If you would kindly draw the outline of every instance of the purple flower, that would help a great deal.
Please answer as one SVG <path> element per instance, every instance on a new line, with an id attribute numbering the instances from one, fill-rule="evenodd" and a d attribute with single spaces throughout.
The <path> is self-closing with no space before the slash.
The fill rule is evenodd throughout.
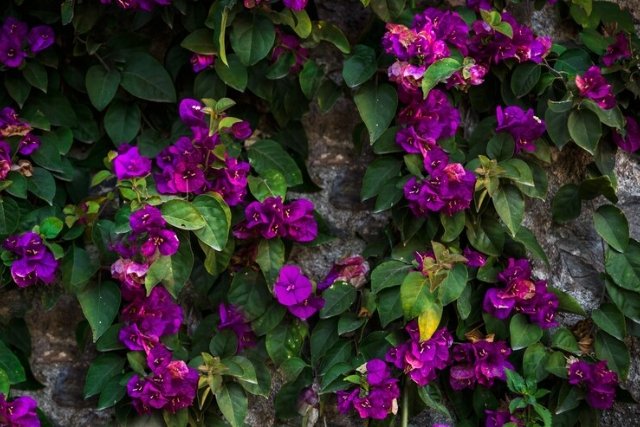
<path id="1" fill-rule="evenodd" d="M 180 102 L 179 107 L 179 114 L 182 121 L 189 126 L 206 126 L 205 115 L 203 111 L 203 107 L 202 103 L 194 99 L 185 98 Z"/>
<path id="2" fill-rule="evenodd" d="M 216 57 L 215 55 L 211 55 L 193 54 L 190 60 L 194 73 L 198 73 L 210 67 L 212 67 L 215 63 Z"/>
<path id="3" fill-rule="evenodd" d="M 524 426 L 522 420 L 513 415 L 507 410 L 485 410 L 485 427 L 501 427 L 508 423 L 514 423 L 517 427 Z"/>
<path id="4" fill-rule="evenodd" d="M 231 132 L 234 138 L 241 140 L 246 140 L 251 136 L 253 132 L 251 128 L 250 123 L 246 121 L 243 121 L 235 123 L 231 126 Z"/>
<path id="5" fill-rule="evenodd" d="M 156 6 L 165 6 L 170 4 L 172 0 L 115 0 L 115 3 L 121 8 L 127 10 L 141 10 L 149 12 Z M 111 4 L 113 0 L 99 0 L 103 4 Z"/>
<path id="6" fill-rule="evenodd" d="M 292 314 L 298 318 L 302 320 L 306 320 L 312 316 L 324 307 L 325 301 L 322 297 L 312 295 L 301 302 L 287 307 L 288 311 Z"/>
<path id="7" fill-rule="evenodd" d="M 302 303 L 310 297 L 313 291 L 313 287 L 309 279 L 304 275 L 299 267 L 294 265 L 284 265 L 281 269 L 274 285 L 274 293 L 279 303 L 287 307 Z"/>
<path id="8" fill-rule="evenodd" d="M 6 239 L 2 246 L 13 253 L 18 257 L 11 263 L 11 274 L 14 281 L 21 288 L 27 287 L 39 282 L 46 284 L 50 284 L 54 281 L 58 266 L 58 261 L 54 258 L 53 254 L 45 245 L 43 240 L 38 234 L 31 232 L 26 232 L 18 236 L 12 236 Z"/>
<path id="9" fill-rule="evenodd" d="M 616 106 L 616 101 L 612 91 L 612 87 L 602 75 L 599 67 L 595 66 L 591 66 L 583 75 L 577 75 L 575 81 L 581 96 L 591 99 L 604 109 L 610 109 Z"/>
<path id="10" fill-rule="evenodd" d="M 130 225 L 134 233 L 138 234 L 148 232 L 159 230 L 165 227 L 166 223 L 159 209 L 150 205 L 146 205 L 142 208 L 132 213 L 130 217 Z"/>
<path id="11" fill-rule="evenodd" d="M 17 397 L 10 401 L 7 400 L 5 395 L 0 392 L 0 426 L 13 427 L 40 427 L 40 421 L 36 412 L 37 406 L 36 400 L 28 396 Z"/>
<path id="12" fill-rule="evenodd" d="M 180 243 L 176 234 L 176 233 L 170 230 L 158 230 L 150 233 L 146 242 L 140 247 L 141 254 L 147 257 L 151 257 L 156 253 L 156 249 L 162 256 L 171 256 L 177 252 Z"/>
<path id="13" fill-rule="evenodd" d="M 491 387 L 497 379 L 504 381 L 506 377 L 505 369 L 513 369 L 513 365 L 507 360 L 512 351 L 504 341 L 496 341 L 480 340 L 473 343 L 456 344 L 452 350 L 454 363 L 450 370 L 450 384 L 454 390 L 461 390 L 467 388 L 472 388 L 476 382 L 486 387 Z"/>
<path id="14" fill-rule="evenodd" d="M 147 354 L 146 360 L 148 365 L 152 372 L 157 374 L 163 372 L 168 366 L 172 359 L 172 355 L 170 351 L 162 344 L 158 344 L 150 350 Z"/>
<path id="15" fill-rule="evenodd" d="M 328 288 L 337 281 L 341 281 L 346 282 L 357 288 L 363 286 L 366 282 L 368 273 L 370 268 L 368 263 L 363 257 L 358 255 L 343 258 L 335 263 L 330 271 L 324 279 L 316 285 L 319 292 Z"/>
<path id="16" fill-rule="evenodd" d="M 283 32 L 278 28 L 276 28 L 276 41 L 271 54 L 271 62 L 274 63 L 278 61 L 280 57 L 288 53 L 292 55 L 294 60 L 289 70 L 290 73 L 295 74 L 299 73 L 301 71 L 304 64 L 309 57 L 309 52 L 306 48 L 302 47 L 300 39 L 296 36 L 291 34 L 287 34 Z"/>
<path id="17" fill-rule="evenodd" d="M 36 53 L 44 50 L 49 47 L 54 43 L 55 39 L 55 35 L 53 30 L 50 26 L 46 25 L 41 25 L 32 28 L 29 32 L 27 39 L 30 46 L 31 52 Z"/>
<path id="18" fill-rule="evenodd" d="M 146 293 L 144 282 L 149 266 L 146 264 L 140 264 L 128 259 L 118 259 L 111 267 L 111 271 L 112 277 L 121 283 L 121 292 L 123 299 L 130 301 L 139 298 L 144 297 Z"/>
<path id="19" fill-rule="evenodd" d="M 640 126 L 636 120 L 636 119 L 631 116 L 625 116 L 626 122 L 625 131 L 627 135 L 623 137 L 617 130 L 613 130 L 612 135 L 613 142 L 623 150 L 632 153 L 640 149 Z"/>
<path id="20" fill-rule="evenodd" d="M 337 398 L 337 407 L 339 412 L 345 414 L 349 412 L 353 408 L 353 404 L 354 400 L 358 397 L 359 393 L 359 389 L 355 388 L 350 390 L 341 390 L 336 392 Z"/>
<path id="21" fill-rule="evenodd" d="M 383 361 L 379 359 L 372 359 L 366 363 L 366 380 L 368 387 L 366 391 L 359 388 L 355 388 L 347 391 L 340 391 L 337 393 L 338 401 L 338 410 L 342 413 L 347 413 L 350 409 L 355 409 L 361 418 L 382 419 L 386 418 L 389 413 L 395 413 L 397 408 L 397 400 L 400 393 L 396 378 L 391 377 L 391 373 L 387 364 Z"/>
<path id="22" fill-rule="evenodd" d="M 586 389 L 586 400 L 589 405 L 597 409 L 605 410 L 611 408 L 615 400 L 616 390 L 618 383 L 618 378 L 616 373 L 608 369 L 606 361 L 600 361 L 594 364 L 590 364 L 586 362 L 575 359 L 568 364 L 568 380 L 569 384 L 582 387 Z"/>
<path id="23" fill-rule="evenodd" d="M 123 144 L 118 149 L 118 153 L 113 162 L 115 175 L 119 180 L 135 178 L 146 176 L 150 173 L 152 164 L 150 159 L 140 155 L 137 147 L 133 147 L 127 144 Z"/>
<path id="24" fill-rule="evenodd" d="M 23 64 L 26 54 L 21 47 L 21 42 L 12 38 L 4 36 L 0 36 L 0 63 L 1 63 L 10 68 L 18 68 Z"/>
<path id="25" fill-rule="evenodd" d="M 306 7 L 307 3 L 308 0 L 283 0 L 284 6 L 294 11 L 301 11 Z"/>
<path id="26" fill-rule="evenodd" d="M 608 46 L 606 52 L 602 57 L 602 61 L 606 67 L 610 67 L 616 62 L 622 59 L 626 59 L 631 58 L 631 52 L 629 38 L 625 33 L 619 32 L 616 36 L 615 42 Z"/>
<path id="27" fill-rule="evenodd" d="M 250 323 L 246 321 L 241 311 L 235 305 L 221 303 L 219 306 L 219 311 L 220 321 L 218 325 L 219 330 L 229 329 L 233 331 L 237 338 L 237 344 L 236 353 L 240 353 L 246 348 L 254 346 L 256 341 L 256 336 L 251 328 Z"/>
<path id="28" fill-rule="evenodd" d="M 495 130 L 501 132 L 508 132 L 513 138 L 515 142 L 515 152 L 528 151 L 528 152 L 535 151 L 534 141 L 542 136 L 546 129 L 545 124 L 542 120 L 535 116 L 532 109 L 528 109 L 526 112 L 518 106 L 509 106 L 504 109 L 500 106 L 497 106 L 496 113 L 498 125 Z"/>
<path id="29" fill-rule="evenodd" d="M 267 239 L 279 237 L 285 237 L 298 242 L 308 242 L 315 239 L 318 232 L 317 223 L 313 215 L 313 204 L 304 198 L 284 205 L 281 197 L 268 197 L 262 202 L 252 202 L 245 209 L 245 220 L 237 225 L 234 230 L 234 235 L 239 238 L 245 238 L 250 237 L 252 231 Z"/>
<path id="30" fill-rule="evenodd" d="M 23 155 L 29 155 L 36 151 L 40 146 L 41 142 L 39 138 L 31 133 L 29 133 L 23 137 L 19 144 L 18 148 L 18 152 Z"/>
<path id="31" fill-rule="evenodd" d="M 174 170 L 173 173 L 173 180 L 176 191 L 186 193 L 201 193 L 205 189 L 207 182 L 203 170 L 198 166 L 200 165 L 184 162 L 180 162 Z"/>
<path id="32" fill-rule="evenodd" d="M 495 318 L 503 320 L 508 318 L 511 314 L 515 306 L 516 301 L 513 296 L 497 288 L 490 288 L 485 294 L 483 302 L 483 311 L 489 313 Z"/>
<path id="33" fill-rule="evenodd" d="M 521 259 L 509 258 L 507 267 L 502 272 L 498 274 L 498 279 L 504 283 L 507 284 L 515 279 L 529 279 L 531 275 L 531 267 L 529 261 L 526 259 Z"/>
<path id="34" fill-rule="evenodd" d="M 4 36 L 18 41 L 22 41 L 26 37 L 28 32 L 28 28 L 27 24 L 21 21 L 14 17 L 9 16 L 5 20 L 2 26 L 1 31 L 2 36 Z"/>
<path id="35" fill-rule="evenodd" d="M 466 247 L 463 251 L 463 255 L 467 260 L 466 264 L 470 267 L 475 268 L 479 268 L 484 266 L 487 260 L 486 256 L 483 254 L 470 248 L 471 247 Z"/>

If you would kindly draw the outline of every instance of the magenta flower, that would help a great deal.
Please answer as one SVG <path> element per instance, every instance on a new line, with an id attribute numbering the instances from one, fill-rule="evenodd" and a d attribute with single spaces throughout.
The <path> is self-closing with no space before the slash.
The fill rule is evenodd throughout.
<path id="1" fill-rule="evenodd" d="M 615 400 L 616 390 L 618 383 L 618 378 L 616 373 L 607 368 L 607 361 L 600 361 L 594 364 L 590 364 L 584 361 L 574 360 L 568 363 L 568 380 L 569 384 L 582 387 L 586 389 L 586 400 L 589 405 L 597 409 L 605 410 L 611 408 Z"/>
<path id="2" fill-rule="evenodd" d="M 301 11 L 306 7 L 307 3 L 308 0 L 283 0 L 284 6 L 294 11 Z"/>
<path id="3" fill-rule="evenodd" d="M 166 222 L 162 216 L 161 211 L 155 207 L 150 205 L 146 205 L 142 208 L 132 213 L 129 219 L 130 221 L 130 225 L 134 233 L 138 234 L 158 230 L 163 228 L 166 226 Z"/>
<path id="4" fill-rule="evenodd" d="M 5 395 L 0 392 L 0 425 L 10 427 L 40 427 L 40 421 L 37 414 L 37 404 L 36 400 L 28 396 L 21 396 L 8 401 Z"/>
<path id="5" fill-rule="evenodd" d="M 484 266 L 487 260 L 486 256 L 483 254 L 470 248 L 471 247 L 466 247 L 463 251 L 463 255 L 467 260 L 466 264 L 470 267 L 475 268 L 479 268 Z"/>
<path id="6" fill-rule="evenodd" d="M 118 153 L 113 161 L 114 171 L 119 180 L 135 178 L 146 176 L 150 173 L 152 164 L 150 159 L 140 155 L 137 147 L 134 147 L 127 144 L 123 144 L 118 149 Z"/>
<path id="7" fill-rule="evenodd" d="M 631 53 L 629 37 L 623 32 L 619 32 L 616 36 L 615 42 L 608 46 L 606 52 L 602 57 L 602 61 L 606 67 L 611 67 L 615 63 L 620 60 L 627 59 L 631 58 Z"/>
<path id="8" fill-rule="evenodd" d="M 198 73 L 206 69 L 211 67 L 215 64 L 216 56 L 214 55 L 208 55 L 196 54 L 194 53 L 190 60 L 194 73 Z"/>
<path id="9" fill-rule="evenodd" d="M 0 36 L 0 63 L 9 68 L 19 68 L 23 64 L 27 54 L 22 50 L 20 41 L 12 38 Z"/>
<path id="10" fill-rule="evenodd" d="M 127 10 L 142 10 L 148 12 L 152 10 L 156 6 L 165 6 L 170 4 L 172 0 L 115 0 L 115 3 L 121 8 Z M 99 0 L 103 4 L 111 4 L 114 0 Z"/>
<path id="11" fill-rule="evenodd" d="M 180 102 L 179 107 L 179 114 L 182 121 L 189 126 L 206 126 L 205 115 L 203 111 L 203 106 L 201 102 L 197 100 L 193 99 L 185 98 Z"/>
<path id="12" fill-rule="evenodd" d="M 298 318 L 302 320 L 306 320 L 312 316 L 324 307 L 325 301 L 324 299 L 318 296 L 312 295 L 301 302 L 287 307 L 288 311 L 292 314 Z"/>
<path id="13" fill-rule="evenodd" d="M 591 66 L 583 75 L 577 75 L 575 81 L 581 96 L 591 99 L 604 109 L 610 109 L 616 106 L 616 101 L 612 91 L 612 87 L 602 75 L 599 67 L 595 66 Z"/>
<path id="14" fill-rule="evenodd" d="M 58 266 L 58 262 L 54 257 L 52 252 L 47 248 L 42 239 L 38 234 L 31 232 L 26 232 L 18 236 L 12 236 L 6 239 L 2 246 L 18 257 L 11 263 L 11 274 L 14 281 L 21 288 L 27 287 L 35 284 L 39 282 L 46 284 L 50 284 L 54 282 Z"/>
<path id="15" fill-rule="evenodd" d="M 497 106 L 496 113 L 498 126 L 496 127 L 496 131 L 509 133 L 513 138 L 515 143 L 515 153 L 523 151 L 533 152 L 536 148 L 534 142 L 543 135 L 546 130 L 545 123 L 535 115 L 532 109 L 528 109 L 526 112 L 518 106 L 511 106 L 504 108 Z"/>
<path id="16" fill-rule="evenodd" d="M 231 132 L 234 138 L 241 140 L 246 140 L 251 136 L 253 132 L 251 128 L 250 123 L 246 121 L 242 121 L 233 124 L 231 128 Z"/>
<path id="17" fill-rule="evenodd" d="M 146 264 L 140 264 L 129 259 L 118 259 L 111 267 L 111 271 L 112 277 L 120 282 L 121 286 L 121 293 L 124 300 L 130 301 L 135 299 L 144 297 L 146 293 L 144 282 L 149 266 Z"/>
<path id="18" fill-rule="evenodd" d="M 35 152 L 40 146 L 41 142 L 39 138 L 31 133 L 29 133 L 23 137 L 20 142 L 18 146 L 18 152 L 23 155 L 29 155 Z"/>
<path id="19" fill-rule="evenodd" d="M 612 130 L 612 138 L 618 147 L 625 151 L 632 153 L 640 149 L 640 126 L 636 120 L 636 119 L 631 116 L 625 116 L 626 122 L 625 130 L 627 135 L 623 137 L 617 130 Z"/>
<path id="20" fill-rule="evenodd" d="M 274 285 L 274 293 L 279 303 L 287 307 L 302 303 L 312 295 L 313 287 L 310 280 L 304 275 L 299 267 L 294 265 L 284 265 L 281 269 Z"/>
<path id="21" fill-rule="evenodd" d="M 513 365 L 507 360 L 512 351 L 504 341 L 491 341 L 481 340 L 471 343 L 455 344 L 452 350 L 453 364 L 450 370 L 450 385 L 455 390 L 461 390 L 467 388 L 471 388 L 477 383 L 486 387 L 492 387 L 496 380 L 506 381 L 506 376 L 505 369 L 513 369 Z"/>
<path id="22" fill-rule="evenodd" d="M 176 233 L 170 230 L 158 230 L 160 231 L 155 231 L 149 234 L 147 241 L 143 243 L 140 249 L 142 254 L 146 257 L 151 257 L 156 253 L 156 249 L 162 256 L 171 256 L 177 252 L 180 243 L 176 234 Z"/>
<path id="23" fill-rule="evenodd" d="M 46 49 L 54 43 L 55 39 L 55 35 L 53 30 L 50 26 L 46 25 L 41 25 L 32 28 L 27 36 L 27 40 L 30 46 L 31 52 L 36 53 Z"/>
<path id="24" fill-rule="evenodd" d="M 254 346 L 256 342 L 256 337 L 249 323 L 245 318 L 239 308 L 233 305 L 221 303 L 219 306 L 219 311 L 220 321 L 218 325 L 219 330 L 229 329 L 233 331 L 237 338 L 237 344 L 236 353 L 240 353 L 246 348 Z"/>
<path id="25" fill-rule="evenodd" d="M 291 34 L 286 34 L 276 27 L 276 41 L 271 54 L 271 62 L 274 63 L 283 55 L 290 53 L 293 57 L 294 61 L 289 70 L 290 73 L 295 74 L 299 73 L 301 71 L 304 64 L 309 57 L 309 52 L 306 48 L 302 47 L 300 39 L 296 36 Z M 303 1 L 306 5 L 306 0 Z"/>

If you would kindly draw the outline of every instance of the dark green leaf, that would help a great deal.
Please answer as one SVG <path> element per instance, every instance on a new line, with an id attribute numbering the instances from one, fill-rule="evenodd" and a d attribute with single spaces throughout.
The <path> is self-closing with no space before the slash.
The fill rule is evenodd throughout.
<path id="1" fill-rule="evenodd" d="M 201 28 L 192 32 L 182 41 L 180 46 L 192 52 L 203 55 L 213 55 L 218 53 L 214 42 L 214 32 L 205 28 Z"/>
<path id="2" fill-rule="evenodd" d="M 4 371 L 8 379 L 9 384 L 15 384 L 20 383 L 26 380 L 25 370 L 16 355 L 6 346 L 2 340 L 0 340 L 0 370 Z"/>
<path id="3" fill-rule="evenodd" d="M 268 285 L 272 285 L 278 276 L 280 268 L 282 267 L 285 261 L 285 248 L 282 240 L 278 238 L 279 239 L 262 239 L 258 245 L 255 261 L 259 265 L 262 272 Z"/>
<path id="4" fill-rule="evenodd" d="M 514 350 L 518 350 L 527 347 L 536 342 L 539 341 L 543 334 L 542 330 L 539 326 L 529 323 L 525 315 L 518 313 L 511 320 L 509 330 L 510 328 L 511 346 Z"/>
<path id="5" fill-rule="evenodd" d="M 91 328 L 93 335 L 93 342 L 95 342 L 108 330 L 118 313 L 121 301 L 119 288 L 115 283 L 108 281 L 93 284 L 84 288 L 77 296 L 83 312 Z"/>
<path id="6" fill-rule="evenodd" d="M 86 89 L 90 100 L 93 105 L 98 111 L 102 111 L 111 101 L 115 95 L 121 80 L 120 73 L 116 70 L 106 70 L 102 65 L 94 65 L 88 69 L 85 80 Z"/>
<path id="7" fill-rule="evenodd" d="M 288 186 L 295 186 L 303 183 L 301 171 L 293 159 L 283 148 L 280 144 L 272 140 L 260 140 L 249 147 L 248 152 L 249 160 L 253 168 L 260 174 L 266 174 L 273 170 L 280 172 L 284 176 Z"/>
<path id="8" fill-rule="evenodd" d="M 594 347 L 596 355 L 600 360 L 606 360 L 608 363 L 608 368 L 616 372 L 623 381 L 627 379 L 630 365 L 630 357 L 629 350 L 625 343 L 602 331 L 597 332 Z"/>
<path id="9" fill-rule="evenodd" d="M 377 69 L 376 55 L 374 50 L 372 48 L 365 45 L 355 45 L 351 54 L 344 62 L 342 73 L 345 82 L 351 89 L 364 83 L 374 75 Z"/>
<path id="10" fill-rule="evenodd" d="M 89 367 L 85 381 L 84 390 L 84 397 L 87 398 L 101 393 L 111 378 L 112 378 L 121 372 L 124 367 L 125 361 L 123 358 L 115 354 L 100 354 L 96 358 Z"/>
<path id="11" fill-rule="evenodd" d="M 361 192 L 361 200 L 367 200 L 378 195 L 385 184 L 387 182 L 398 175 L 402 166 L 402 161 L 393 157 L 380 157 L 371 162 L 368 167 L 364 177 Z"/>
<path id="12" fill-rule="evenodd" d="M 606 271 L 612 278 L 615 283 L 621 287 L 636 292 L 640 292 L 640 244 L 631 239 L 625 253 L 620 253 L 607 247 L 605 250 L 605 267 Z"/>
<path id="13" fill-rule="evenodd" d="M 241 62 L 237 55 L 233 54 L 228 56 L 228 66 L 222 61 L 216 61 L 215 66 L 215 70 L 219 77 L 229 86 L 243 93 L 248 83 L 248 75 L 246 67 Z"/>
<path id="14" fill-rule="evenodd" d="M 603 304 L 597 309 L 592 312 L 592 319 L 597 326 L 617 339 L 622 340 L 626 337 L 626 325 L 624 316 L 616 306 L 616 305 L 609 303 Z"/>
<path id="15" fill-rule="evenodd" d="M 154 58 L 148 54 L 139 52 L 127 57 L 125 65 L 122 71 L 121 80 L 121 86 L 128 92 L 135 97 L 150 101 L 161 102 L 176 102 L 176 93 L 170 76 L 163 66 Z"/>
<path id="16" fill-rule="evenodd" d="M 268 55 L 274 43 L 276 35 L 274 26 L 268 18 L 261 14 L 253 13 L 251 19 L 236 19 L 233 24 L 230 40 L 235 53 L 243 64 L 247 66 L 253 65 Z"/>
<path id="17" fill-rule="evenodd" d="M 508 185 L 506 186 L 501 186 L 492 197 L 494 206 L 500 218 L 510 231 L 512 236 L 517 235 L 524 216 L 524 211 L 525 203 L 522 194 L 513 186 Z"/>
<path id="18" fill-rule="evenodd" d="M 571 139 L 579 146 L 588 152 L 593 155 L 595 152 L 602 133 L 601 123 L 597 115 L 590 111 L 584 109 L 571 112 L 568 119 L 568 129 Z"/>
<path id="19" fill-rule="evenodd" d="M 193 233 L 206 245 L 217 251 L 222 251 L 226 246 L 231 223 L 231 213 L 229 208 L 222 198 L 216 192 L 209 195 L 199 195 L 193 200 L 192 205 L 201 215 L 204 219 L 205 223 L 203 227 Z"/>
<path id="20" fill-rule="evenodd" d="M 73 244 L 64 257 L 62 261 L 62 282 L 66 289 L 72 292 L 80 292 L 97 271 L 99 266 L 89 255 L 86 250 Z"/>
<path id="21" fill-rule="evenodd" d="M 579 188 L 574 184 L 566 184 L 559 189 L 552 201 L 551 208 L 554 221 L 562 223 L 563 222 L 567 222 L 577 218 L 580 214 L 581 208 L 581 199 L 579 193 Z"/>
<path id="22" fill-rule="evenodd" d="M 319 315 L 321 319 L 332 317 L 341 314 L 351 306 L 355 300 L 356 296 L 356 291 L 353 286 L 345 282 L 337 281 L 324 291 L 322 295 L 325 301 L 325 305 L 320 311 Z"/>
<path id="23" fill-rule="evenodd" d="M 595 228 L 599 235 L 612 247 L 618 251 L 625 252 L 629 242 L 629 225 L 623 212 L 618 207 L 611 205 L 603 205 L 594 212 L 593 217 Z"/>
<path id="24" fill-rule="evenodd" d="M 246 396 L 240 385 L 233 383 L 224 383 L 219 390 L 215 393 L 217 405 L 225 418 L 232 427 L 242 427 L 245 425 L 244 420 L 248 411 L 248 401 Z"/>
<path id="25" fill-rule="evenodd" d="M 367 128 L 369 133 L 370 143 L 374 143 L 385 131 L 389 126 L 395 115 L 398 102 L 397 94 L 394 88 L 387 84 L 382 84 L 377 86 L 372 82 L 361 87 L 353 97 L 361 117 Z"/>
<path id="26" fill-rule="evenodd" d="M 45 201 L 51 206 L 56 193 L 56 186 L 55 181 L 51 173 L 44 169 L 35 166 L 32 171 L 32 176 L 27 180 L 28 184 L 28 191 L 37 197 Z"/>
<path id="27" fill-rule="evenodd" d="M 539 80 L 541 75 L 541 65 L 534 63 L 528 62 L 517 65 L 512 74 L 511 79 L 511 89 L 516 97 L 520 98 L 526 95 L 535 87 Z"/>
<path id="28" fill-rule="evenodd" d="M 116 146 L 130 142 L 139 134 L 141 123 L 141 112 L 137 104 L 116 100 L 109 107 L 104 117 L 104 126 L 107 133 Z"/>

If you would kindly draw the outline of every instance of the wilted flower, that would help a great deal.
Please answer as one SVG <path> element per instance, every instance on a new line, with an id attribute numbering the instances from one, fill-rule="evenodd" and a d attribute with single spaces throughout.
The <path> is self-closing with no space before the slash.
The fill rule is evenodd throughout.
<path id="1" fill-rule="evenodd" d="M 318 291 L 322 291 L 328 288 L 334 283 L 338 281 L 346 282 L 357 288 L 365 284 L 369 270 L 369 265 L 365 259 L 361 256 L 357 255 L 343 258 L 335 263 L 325 278 L 317 285 Z"/>

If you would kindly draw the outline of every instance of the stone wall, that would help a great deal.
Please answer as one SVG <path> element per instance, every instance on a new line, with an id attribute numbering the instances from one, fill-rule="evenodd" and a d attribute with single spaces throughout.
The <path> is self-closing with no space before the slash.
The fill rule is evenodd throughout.
<path id="1" fill-rule="evenodd" d="M 370 206 L 359 202 L 360 183 L 370 156 L 365 147 L 364 153 L 356 151 L 352 142 L 352 132 L 359 120 L 353 102 L 341 97 L 329 113 L 323 115 L 314 109 L 305 117 L 304 124 L 310 141 L 309 172 L 322 191 L 309 195 L 337 238 L 332 242 L 319 248 L 299 248 L 292 256 L 315 281 L 322 278 L 334 261 L 342 256 L 359 253 L 364 247 L 366 238 L 374 235 L 387 221 L 386 215 L 374 215 L 369 212 Z M 4 293 L 0 319 L 7 318 L 10 310 L 20 312 L 28 308 L 26 319 L 32 335 L 33 353 L 31 364 L 35 377 L 46 386 L 43 390 L 27 393 L 37 397 L 41 408 L 50 418 L 54 426 L 72 427 L 105 425 L 112 422 L 112 411 L 94 411 L 95 400 L 83 401 L 82 394 L 84 375 L 94 352 L 91 348 L 78 348 L 75 337 L 76 327 L 82 316 L 77 302 L 71 296 L 63 296 L 52 309 L 47 311 L 37 290 Z M 604 291 L 597 273 L 603 270 L 603 254 L 600 239 L 593 229 L 591 213 L 603 201 L 597 199 L 585 207 L 579 219 L 563 225 L 553 224 L 550 214 L 550 201 L 533 201 L 527 207 L 526 225 L 531 228 L 549 256 L 551 267 L 538 264 L 535 272 L 553 285 L 572 293 L 588 311 L 596 307 Z M 640 239 L 640 167 L 637 156 L 619 153 L 615 170 L 619 178 L 620 206 L 628 217 L 632 236 Z M 337 23 L 353 38 L 367 21 L 368 12 L 352 13 L 359 8 L 360 0 L 316 0 L 319 17 Z M 563 184 L 581 180 L 587 160 L 576 148 L 568 147 L 562 152 L 554 152 L 554 162 L 549 169 L 550 175 L 549 191 L 552 195 Z M 564 38 L 571 36 L 561 24 L 550 8 L 535 13 L 523 4 L 518 11 L 519 18 L 529 18 L 538 32 Z M 605 413 L 602 419 L 603 426 L 622 426 L 640 418 L 640 404 L 618 404 L 614 409 Z M 251 405 L 251 413 L 247 421 L 254 426 L 266 427 L 274 424 L 273 408 L 266 399 L 254 399 Z M 635 339 L 628 342 L 632 352 L 632 365 L 627 386 L 636 399 L 640 399 L 640 343 Z M 341 53 L 325 45 L 317 54 L 317 60 L 331 70 L 338 70 L 341 63 Z M 426 412 L 411 422 L 417 426 L 430 426 L 432 414 Z M 638 18 L 640 13 L 639 0 L 621 0 L 622 4 L 633 9 Z M 359 425 L 345 418 L 333 418 L 325 425 Z M 576 318 L 566 317 L 565 322 L 572 323 Z M 274 388 L 279 386 L 275 375 Z"/>

